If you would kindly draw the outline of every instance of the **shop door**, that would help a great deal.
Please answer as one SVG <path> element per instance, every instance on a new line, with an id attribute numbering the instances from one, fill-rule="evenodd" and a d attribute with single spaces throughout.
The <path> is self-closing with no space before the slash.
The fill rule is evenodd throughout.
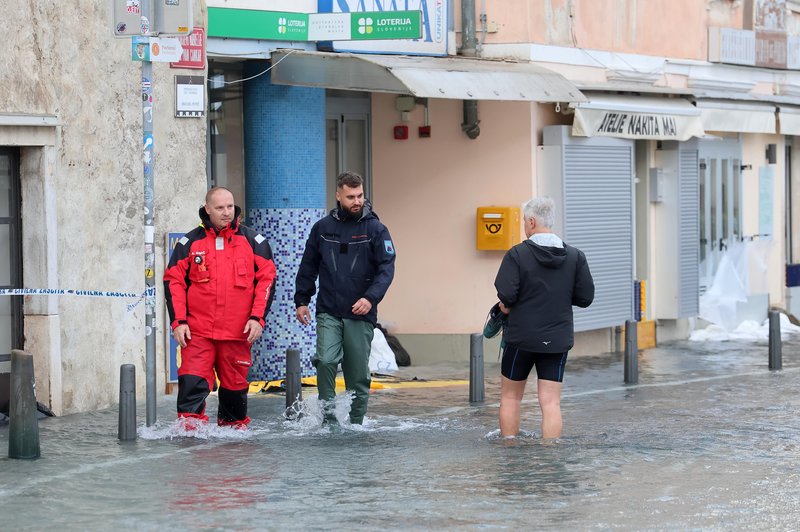
<path id="1" fill-rule="evenodd" d="M 21 244 L 19 162 L 19 155 L 16 149 L 0 147 L 0 288 L 20 288 L 22 275 L 21 266 Z M 22 349 L 23 334 L 22 303 L 22 296 L 0 296 L 0 412 L 8 412 L 10 361 L 11 349 Z"/>
<path id="2" fill-rule="evenodd" d="M 343 171 L 352 171 L 361 175 L 365 181 L 365 196 L 371 199 L 370 129 L 370 94 L 328 90 L 326 101 L 326 186 L 327 207 L 330 211 L 336 204 L 335 196 L 336 176 Z"/>
<path id="3" fill-rule="evenodd" d="M 700 294 L 704 293 L 713 280 L 723 254 L 731 244 L 742 241 L 741 206 L 742 202 L 741 147 L 738 139 L 705 140 L 699 143 L 699 202 L 700 224 L 699 245 L 700 269 L 699 276 Z"/>

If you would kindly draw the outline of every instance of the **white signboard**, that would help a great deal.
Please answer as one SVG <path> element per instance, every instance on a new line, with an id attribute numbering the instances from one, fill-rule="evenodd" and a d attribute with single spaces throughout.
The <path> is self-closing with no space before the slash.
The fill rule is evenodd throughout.
<path id="1" fill-rule="evenodd" d="M 355 41 L 333 42 L 333 48 L 338 51 L 393 53 L 413 55 L 447 55 L 448 16 L 450 0 L 406 0 L 399 2 L 380 0 L 319 0 L 319 13 L 329 12 L 333 13 L 382 11 L 387 12 L 406 10 L 421 10 L 422 37 L 420 39 Z"/>
<path id="2" fill-rule="evenodd" d="M 205 85 L 203 76 L 175 76 L 176 96 L 176 117 L 203 117 L 205 113 Z"/>
<path id="3" fill-rule="evenodd" d="M 136 61 L 169 62 L 179 61 L 181 59 L 183 50 L 179 38 L 171 37 L 162 38 L 150 37 L 149 42 L 147 37 L 134 36 L 132 39 L 132 59 Z"/>

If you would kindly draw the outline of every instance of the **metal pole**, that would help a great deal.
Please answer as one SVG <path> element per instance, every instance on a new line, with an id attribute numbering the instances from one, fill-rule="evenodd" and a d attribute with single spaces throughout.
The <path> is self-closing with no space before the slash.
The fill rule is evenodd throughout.
<path id="1" fill-rule="evenodd" d="M 118 427 L 118 439 L 124 441 L 131 441 L 136 440 L 137 436 L 136 427 L 136 399 L 135 376 L 135 366 L 132 364 L 123 364 L 120 368 L 119 416 Z"/>
<path id="2" fill-rule="evenodd" d="M 485 399 L 484 388 L 484 367 L 483 344 L 483 335 L 480 333 L 472 333 L 470 337 L 470 379 L 469 398 L 470 404 L 476 404 L 483 403 Z"/>
<path id="3" fill-rule="evenodd" d="M 37 404 L 35 396 L 33 360 L 32 355 L 19 350 L 12 350 L 11 354 L 10 397 L 10 419 L 8 457 L 16 459 L 35 459 L 40 457 L 40 449 L 37 410 Z"/>
<path id="4" fill-rule="evenodd" d="M 769 370 L 782 370 L 782 349 L 781 338 L 780 315 L 779 311 L 772 310 L 768 312 L 769 318 Z"/>
<path id="5" fill-rule="evenodd" d="M 156 359 L 155 338 L 156 334 L 155 319 L 155 295 L 154 204 L 154 145 L 153 126 L 154 104 L 152 85 L 152 63 L 148 60 L 143 60 L 141 72 L 141 100 L 143 120 L 143 164 L 144 198 L 144 237 L 145 251 L 144 255 L 146 296 L 145 294 L 146 372 L 146 423 L 148 427 L 156 423 Z M 151 24 L 151 0 L 142 0 L 140 6 L 142 17 L 141 35 L 149 36 Z"/>
<path id="6" fill-rule="evenodd" d="M 624 382 L 634 384 L 638 382 L 638 350 L 637 327 L 637 322 L 632 320 L 627 320 L 625 327 L 625 343 L 624 366 Z"/>
<path id="7" fill-rule="evenodd" d="M 295 349 L 286 349 L 286 377 L 285 381 L 286 395 L 285 401 L 287 410 L 294 405 L 295 402 L 302 399 L 301 376 L 300 355 L 300 351 Z"/>

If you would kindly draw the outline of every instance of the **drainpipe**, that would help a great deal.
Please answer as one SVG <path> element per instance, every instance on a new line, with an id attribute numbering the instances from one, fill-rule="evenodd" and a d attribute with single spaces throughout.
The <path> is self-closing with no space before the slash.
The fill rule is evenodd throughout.
<path id="1" fill-rule="evenodd" d="M 462 0 L 461 4 L 462 24 L 462 43 L 460 54 L 465 57 L 477 57 L 477 47 L 475 13 L 475 0 Z M 478 104 L 477 100 L 463 100 L 463 122 L 461 126 L 462 129 L 470 139 L 476 139 L 480 133 L 478 114 Z"/>

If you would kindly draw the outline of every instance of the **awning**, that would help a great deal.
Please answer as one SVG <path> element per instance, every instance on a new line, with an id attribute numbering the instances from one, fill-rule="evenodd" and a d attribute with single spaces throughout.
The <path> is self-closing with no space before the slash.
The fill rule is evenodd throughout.
<path id="1" fill-rule="evenodd" d="M 574 105 L 575 113 L 572 132 L 573 136 L 602 136 L 632 139 L 646 139 L 683 141 L 695 136 L 704 136 L 704 131 L 700 116 L 700 111 L 685 99 L 596 94 L 588 93 L 589 102 Z"/>
<path id="2" fill-rule="evenodd" d="M 785 135 L 800 135 L 800 107 L 786 106 L 781 105 L 779 108 L 779 133 Z"/>
<path id="3" fill-rule="evenodd" d="M 776 133 L 776 109 L 774 105 L 766 103 L 723 100 L 706 100 L 698 99 L 695 104 L 700 111 L 704 131 L 755 133 Z"/>
<path id="4" fill-rule="evenodd" d="M 314 52 L 291 50 L 282 50 L 272 54 L 271 82 L 277 84 L 332 88 L 338 89 L 405 94 L 421 97 L 466 100 L 498 100 L 552 102 L 582 102 L 587 100 L 576 87 L 561 75 L 534 64 L 465 58 Z"/>

